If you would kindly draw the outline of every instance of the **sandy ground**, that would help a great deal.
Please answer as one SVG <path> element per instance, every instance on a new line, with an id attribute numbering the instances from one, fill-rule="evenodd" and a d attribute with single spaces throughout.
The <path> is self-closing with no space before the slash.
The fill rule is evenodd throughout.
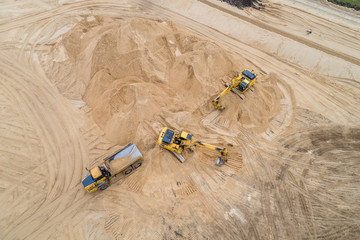
<path id="1" fill-rule="evenodd" d="M 358 13 L 318 1 L 263 1 L 265 8 L 259 11 L 248 9 L 242 11 L 217 1 L 182 1 L 160 0 L 153 3 L 144 0 L 121 1 L 1 1 L 0 6 L 0 153 L 1 178 L 0 185 L 0 239 L 360 239 L 360 82 L 360 18 Z M 105 157 L 129 142 L 135 143 L 144 155 L 144 165 L 128 177 L 118 176 L 106 191 L 87 194 L 80 183 L 86 168 L 95 167 Z M 170 153 L 160 149 L 156 143 L 159 132 L 165 126 L 187 130 L 200 140 L 229 148 L 229 163 L 220 167 L 215 166 L 216 153 L 205 150 L 184 153 L 186 160 L 182 165 Z M 253 69 L 260 75 L 254 92 L 247 91 L 245 101 L 230 93 L 223 100 L 224 112 L 214 111 L 211 101 L 223 88 L 223 83 L 245 68 Z"/>

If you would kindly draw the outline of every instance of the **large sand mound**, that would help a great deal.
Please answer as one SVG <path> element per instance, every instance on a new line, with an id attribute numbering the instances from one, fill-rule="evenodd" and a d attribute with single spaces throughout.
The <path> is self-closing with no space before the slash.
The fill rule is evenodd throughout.
<path id="1" fill-rule="evenodd" d="M 159 117 L 166 118 L 169 124 L 182 129 L 193 128 L 204 118 L 214 111 L 210 101 L 224 89 L 223 83 L 230 81 L 235 72 L 241 71 L 250 64 L 245 60 L 235 56 L 214 43 L 194 35 L 182 28 L 170 22 L 139 19 L 129 19 L 115 20 L 110 18 L 96 17 L 87 17 L 70 31 L 65 39 L 54 47 L 51 56 L 56 56 L 61 48 L 64 62 L 54 62 L 53 67 L 48 69 L 49 77 L 52 77 L 54 72 L 59 72 L 53 80 L 62 79 L 59 90 L 69 99 L 81 97 L 92 110 L 92 118 L 105 133 L 110 141 L 123 145 L 131 141 L 142 142 L 148 133 L 140 130 L 159 122 Z M 269 120 L 279 112 L 280 106 L 280 100 L 283 96 L 280 89 L 277 85 L 278 79 L 274 74 L 270 76 L 261 75 L 260 85 L 255 93 L 248 93 L 249 98 L 244 101 L 232 94 L 228 94 L 222 102 L 227 107 L 222 116 L 218 116 L 216 122 L 226 122 L 227 127 L 235 131 L 239 122 L 244 127 L 252 129 L 257 132 L 262 132 L 266 130 L 269 124 Z M 67 72 L 63 69 L 70 69 L 71 76 L 61 76 Z M 80 42 L 73 41 L 75 37 L 80 37 Z"/>

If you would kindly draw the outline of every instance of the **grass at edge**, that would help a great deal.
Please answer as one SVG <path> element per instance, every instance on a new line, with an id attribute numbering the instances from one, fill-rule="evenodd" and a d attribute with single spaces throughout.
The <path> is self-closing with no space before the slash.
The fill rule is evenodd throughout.
<path id="1" fill-rule="evenodd" d="M 333 3 L 336 4 L 350 8 L 354 8 L 356 10 L 360 10 L 360 0 L 328 0 L 328 1 Z"/>

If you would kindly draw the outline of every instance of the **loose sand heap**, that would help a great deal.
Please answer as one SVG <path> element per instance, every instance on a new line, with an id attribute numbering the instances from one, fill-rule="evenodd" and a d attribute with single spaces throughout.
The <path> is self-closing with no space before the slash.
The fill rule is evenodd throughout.
<path id="1" fill-rule="evenodd" d="M 237 18 L 242 29 L 235 29 L 233 34 L 245 33 L 248 38 L 240 39 L 227 32 L 227 25 L 220 29 L 211 18 L 205 25 L 200 24 L 205 18 L 192 13 L 192 9 L 213 13 L 213 18 L 222 19 L 230 7 L 223 3 L 184 1 L 183 7 L 164 0 L 156 4 L 140 1 L 99 3 L 89 1 L 53 6 L 34 1 L 33 6 L 9 4 L 13 11 L 2 17 L 0 27 L 1 113 L 0 117 L 1 167 L 1 239 L 268 239 L 329 238 L 357 239 L 360 235 L 360 186 L 360 154 L 359 99 L 360 58 L 348 55 L 356 42 L 360 43 L 359 36 L 352 35 L 355 28 L 330 23 L 349 34 L 340 50 L 330 48 L 337 45 L 337 36 L 324 41 L 316 36 L 312 39 L 292 33 L 299 25 L 289 20 L 288 36 L 281 35 L 282 27 L 274 31 L 270 21 L 263 35 L 257 32 L 261 24 L 254 19 L 274 20 L 274 15 L 265 12 L 251 12 L 255 17 L 243 24 L 245 14 L 235 8 L 234 16 L 226 15 L 230 22 Z M 104 158 L 130 142 L 135 143 L 144 157 L 143 165 L 129 176 L 117 176 L 106 191 L 87 194 L 80 182 L 86 168 L 97 166 Z M 182 165 L 168 152 L 157 147 L 158 133 L 165 126 L 190 132 L 197 140 L 229 148 L 229 162 L 222 167 L 215 166 L 217 153 L 204 149 L 184 152 L 185 161 Z M 236 73 L 251 68 L 260 76 L 254 91 L 246 92 L 244 101 L 230 91 L 220 103 L 227 108 L 222 112 L 215 110 L 211 103 Z M 322 23 L 328 21 L 294 8 L 293 12 Z M 275 44 L 293 47 L 293 51 L 273 51 Z M 282 11 L 283 6 L 275 3 L 266 9 Z M 251 40 L 257 33 L 256 44 Z M 330 70 L 319 73 L 315 69 Z M 254 28 L 250 35 L 247 27 Z M 330 69 L 335 62 L 337 69 Z"/>
<path id="2" fill-rule="evenodd" d="M 162 126 L 168 125 L 187 130 L 195 134 L 206 132 L 206 127 L 199 126 L 200 122 L 210 114 L 221 113 L 214 110 L 211 101 L 225 88 L 224 83 L 230 81 L 237 71 L 242 71 L 245 66 L 252 66 L 248 61 L 232 55 L 214 43 L 199 37 L 170 22 L 139 19 L 117 20 L 100 16 L 94 17 L 86 17 L 64 36 L 64 40 L 53 46 L 51 54 L 45 54 L 41 61 L 50 80 L 59 86 L 59 91 L 69 99 L 81 99 L 91 111 L 91 117 L 106 135 L 110 141 L 124 146 L 131 140 L 142 148 L 153 147 L 154 140 Z M 221 124 L 226 124 L 227 128 L 237 129 L 249 124 L 249 129 L 260 132 L 266 130 L 269 124 L 269 120 L 280 112 L 280 99 L 284 97 L 277 83 L 281 81 L 274 75 L 262 75 L 258 93 L 249 93 L 249 98 L 243 101 L 230 94 L 222 101 L 228 110 L 210 121 Z M 53 61 L 52 59 L 65 58 L 61 55 L 66 55 L 65 61 Z M 152 129 L 156 133 L 153 137 Z M 206 138 L 206 133 L 201 136 Z"/>

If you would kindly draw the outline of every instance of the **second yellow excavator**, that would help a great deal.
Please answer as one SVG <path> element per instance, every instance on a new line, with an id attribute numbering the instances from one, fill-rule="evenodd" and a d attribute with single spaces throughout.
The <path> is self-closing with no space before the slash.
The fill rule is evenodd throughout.
<path id="1" fill-rule="evenodd" d="M 201 147 L 206 148 L 211 150 L 215 150 L 219 152 L 221 156 L 218 157 L 216 164 L 218 165 L 222 165 L 227 162 L 227 156 L 228 152 L 226 148 L 219 147 L 199 141 L 192 140 L 192 135 L 184 131 L 179 131 L 170 129 L 166 127 L 161 131 L 158 140 L 159 146 L 168 150 L 176 157 L 177 157 L 180 162 L 184 162 L 184 158 L 181 154 L 184 149 L 191 149 L 194 147 Z"/>
<path id="2" fill-rule="evenodd" d="M 251 90 L 254 83 L 255 83 L 258 78 L 257 74 L 253 73 L 255 71 L 245 70 L 241 73 L 234 77 L 230 83 L 225 84 L 226 88 L 226 89 L 217 96 L 212 102 L 216 109 L 220 110 L 224 110 L 225 108 L 220 104 L 220 100 L 230 91 L 236 93 L 239 97 L 243 99 L 244 97 L 243 93 L 250 88 Z"/>

